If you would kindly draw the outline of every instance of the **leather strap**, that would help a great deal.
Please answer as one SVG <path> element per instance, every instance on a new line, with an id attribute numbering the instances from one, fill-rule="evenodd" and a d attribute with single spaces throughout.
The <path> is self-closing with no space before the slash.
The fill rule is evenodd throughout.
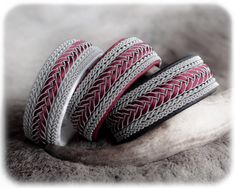
<path id="1" fill-rule="evenodd" d="M 218 85 L 209 68 L 202 60 L 199 56 L 191 56 L 180 60 L 156 73 L 143 83 L 131 90 L 119 99 L 118 103 L 114 107 L 112 111 L 107 119 L 106 124 L 110 131 L 116 142 L 123 142 L 131 139 L 144 132 L 149 128 L 157 125 L 163 120 L 167 119 L 186 108 L 194 104 L 215 90 Z"/>

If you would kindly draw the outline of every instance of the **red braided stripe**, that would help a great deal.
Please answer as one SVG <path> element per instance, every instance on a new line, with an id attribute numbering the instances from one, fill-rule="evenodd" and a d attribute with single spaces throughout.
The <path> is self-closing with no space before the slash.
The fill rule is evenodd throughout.
<path id="1" fill-rule="evenodd" d="M 107 50 L 106 51 L 100 58 L 101 60 L 104 56 L 108 55 L 106 54 L 108 53 L 120 43 L 126 39 L 127 38 L 123 38 L 121 39 L 115 43 Z"/>
<path id="2" fill-rule="evenodd" d="M 212 77 L 209 67 L 205 64 L 199 66 L 180 74 L 162 85 L 158 86 L 152 91 L 146 93 L 120 110 L 116 113 L 109 117 L 109 123 L 111 124 L 115 131 L 119 130 L 123 127 L 127 126 L 133 121 L 137 119 L 147 113 L 153 110 L 172 99 L 200 85 L 205 82 Z"/>
<path id="3" fill-rule="evenodd" d="M 114 44 L 107 50 L 106 51 L 106 52 L 102 54 L 102 56 L 97 59 L 92 65 L 88 67 L 85 73 L 81 79 L 82 80 L 84 79 L 85 75 L 89 74 L 89 73 L 95 66 L 96 65 L 101 62 L 100 61 L 100 60 L 117 45 L 121 42 L 127 38 L 122 38 L 124 39 L 121 39 Z M 80 81 L 77 85 L 76 90 L 79 89 L 79 85 L 82 83 Z"/>
<path id="4" fill-rule="evenodd" d="M 125 87 L 119 94 L 113 102 L 112 102 L 102 118 L 101 118 L 94 131 L 92 136 L 95 141 L 98 137 L 98 135 L 100 127 L 108 116 L 109 114 L 112 110 L 112 109 L 120 98 L 131 85 L 142 76 L 154 66 L 160 67 L 161 63 L 159 60 L 155 60 L 157 61 L 152 62 L 152 64 L 147 67 L 146 68 L 146 69 L 139 74 L 125 86 Z"/>
<path id="5" fill-rule="evenodd" d="M 79 131 L 81 135 L 83 133 L 83 129 L 89 119 L 90 116 L 95 109 L 99 104 L 99 103 L 103 98 L 105 95 L 112 87 L 127 71 L 129 69 L 137 62 L 147 55 L 148 55 L 152 52 L 152 48 L 146 44 L 140 43 L 132 46 L 124 52 L 119 55 L 106 69 L 97 79 L 89 90 L 87 94 L 82 98 L 80 103 L 75 110 L 71 117 L 72 123 Z"/>
<path id="6" fill-rule="evenodd" d="M 85 42 L 83 41 L 77 41 L 68 48 L 58 59 L 50 72 L 39 97 L 35 108 L 32 127 L 33 127 L 33 139 L 42 143 L 45 143 L 46 137 L 45 133 L 46 129 L 46 123 L 51 107 L 61 84 L 66 75 L 73 64 L 77 59 L 81 53 L 91 45 L 89 44 L 82 46 L 80 45 Z"/>

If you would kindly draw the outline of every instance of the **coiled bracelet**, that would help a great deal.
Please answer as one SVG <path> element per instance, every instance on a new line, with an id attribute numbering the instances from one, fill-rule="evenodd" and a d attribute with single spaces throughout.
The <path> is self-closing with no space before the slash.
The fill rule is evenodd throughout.
<path id="1" fill-rule="evenodd" d="M 75 131 L 67 119 L 65 115 L 69 102 L 76 87 L 86 71 L 102 54 L 101 50 L 90 43 L 80 40 L 69 40 L 58 47 L 48 59 L 40 71 L 32 88 L 26 107 L 23 120 L 23 126 L 26 137 L 38 144 L 48 144 L 65 145 Z"/>
<path id="2" fill-rule="evenodd" d="M 159 124 L 179 112 L 204 98 L 213 92 L 218 85 L 209 68 L 202 60 L 199 56 L 190 56 L 182 59 L 166 67 L 150 77 L 146 82 L 131 90 L 122 97 L 115 106 L 107 119 L 106 123 L 113 137 L 116 142 L 123 142 L 126 140 L 130 140 L 140 135 L 150 128 Z"/>
<path id="3" fill-rule="evenodd" d="M 70 102 L 68 111 L 71 121 L 74 126 L 82 136 L 91 141 L 97 139 L 99 133 L 100 127 L 118 100 L 126 90 L 130 87 L 132 83 L 154 66 L 159 68 L 161 64 L 161 59 L 153 49 L 149 45 L 144 43 L 139 39 L 134 37 L 132 38 L 122 39 L 113 45 L 88 72 L 75 91 Z"/>
<path id="4" fill-rule="evenodd" d="M 149 129 L 157 126 L 162 122 L 204 98 L 214 92 L 218 85 L 209 68 L 199 56 L 188 56 L 160 70 L 161 64 L 161 59 L 152 47 L 135 37 L 121 39 L 117 42 L 104 53 L 99 48 L 94 46 L 90 43 L 82 40 L 69 40 L 60 45 L 51 55 L 43 66 L 36 78 L 32 88 L 27 102 L 23 120 L 23 128 L 27 138 L 40 145 L 52 144 L 64 146 L 77 131 L 83 137 L 91 141 L 97 140 L 102 126 L 108 129 L 110 134 L 116 143 L 121 143 L 137 137 L 145 132 Z M 154 67 L 157 72 L 147 78 L 142 76 Z"/>

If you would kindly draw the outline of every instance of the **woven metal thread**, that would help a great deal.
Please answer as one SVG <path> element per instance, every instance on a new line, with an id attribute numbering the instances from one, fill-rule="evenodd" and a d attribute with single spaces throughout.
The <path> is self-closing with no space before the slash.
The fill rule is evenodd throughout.
<path id="1" fill-rule="evenodd" d="M 199 87 L 200 88 L 194 89 L 193 95 L 191 91 L 191 93 L 190 97 L 185 97 L 189 94 L 185 92 L 184 96 L 178 98 L 178 101 L 181 101 L 177 103 L 177 100 L 174 100 L 169 103 L 163 107 L 166 110 L 159 113 L 160 109 L 150 112 L 152 113 L 147 114 L 137 121 L 134 122 L 126 127 L 120 131 L 114 134 L 114 136 L 117 142 L 119 142 L 126 139 L 132 135 L 149 126 L 166 116 L 188 104 L 197 99 L 198 99 L 218 86 L 218 83 L 216 82 L 212 79 L 212 83 L 210 85 L 209 83 Z"/>
<path id="2" fill-rule="evenodd" d="M 104 118 L 105 114 L 109 111 L 110 106 L 116 99 L 119 95 L 132 80 L 146 70 L 151 65 L 157 64 L 157 66 L 161 66 L 161 60 L 159 56 L 154 52 L 150 53 L 152 49 L 149 45 L 145 44 L 140 40 L 135 38 L 131 38 L 122 41 L 111 49 L 109 53 L 105 54 L 109 57 L 108 58 L 102 57 L 100 61 L 97 64 L 103 63 L 102 71 L 101 71 L 96 75 L 92 76 L 93 80 L 88 85 L 82 85 L 83 81 L 81 82 L 73 95 L 74 100 L 69 101 L 71 102 L 75 101 L 72 107 L 68 110 L 68 114 L 70 114 L 70 118 L 80 134 L 89 140 L 93 140 L 93 135 L 96 128 L 100 125 L 100 121 Z M 100 87 L 106 87 L 106 80 L 111 79 L 109 69 L 115 72 L 119 72 L 120 67 L 116 67 L 114 59 L 119 58 L 117 61 L 118 66 L 123 65 L 125 68 L 125 63 L 130 62 L 135 63 L 131 67 L 127 68 L 120 78 L 114 81 L 112 87 L 106 91 L 105 96 L 99 97 L 99 103 L 95 102 L 95 94 L 100 95 L 99 92 Z M 98 72 L 95 70 L 97 66 L 93 66 L 95 67 L 88 73 L 89 76 L 93 72 Z M 127 59 L 130 57 L 141 58 L 140 61 L 138 61 L 131 59 Z M 107 75 L 102 78 L 100 77 L 107 69 Z M 98 81 L 100 83 L 97 85 L 92 85 Z M 145 53 L 149 55 L 142 57 Z M 88 77 L 88 76 L 84 78 L 85 81 Z M 122 54 L 126 52 L 126 56 Z M 105 62 L 109 60 L 109 63 Z M 90 96 L 87 98 L 85 97 Z"/>
<path id="3" fill-rule="evenodd" d="M 48 97 L 53 94 L 54 100 L 46 104 L 50 106 L 50 110 L 47 110 L 46 117 L 39 117 L 44 118 L 45 126 L 40 134 L 40 142 L 44 144 L 48 143 L 60 145 L 66 143 L 61 143 L 61 128 L 66 109 L 68 105 L 69 100 L 76 87 L 79 80 L 88 68 L 102 55 L 102 51 L 98 47 L 94 47 L 89 43 L 83 42 L 77 43 L 80 41 L 74 40 L 69 40 L 58 47 L 52 54 L 42 68 L 39 73 L 33 86 L 29 97 L 24 116 L 24 130 L 26 137 L 37 143 L 39 142 L 38 138 L 35 134 L 37 130 L 34 129 L 38 127 L 33 128 L 34 124 L 32 123 L 34 115 L 39 110 L 35 107 L 39 106 L 40 108 L 40 103 L 38 103 L 38 99 L 42 100 L 43 95 L 41 93 L 42 88 L 45 94 L 46 90 L 45 83 L 49 83 L 49 80 L 53 81 L 52 75 L 57 73 L 57 75 L 61 74 L 61 81 L 60 85 L 56 86 L 59 89 L 56 89 L 56 94 L 48 93 Z M 60 64 L 67 60 L 68 62 L 65 66 L 61 73 L 57 72 L 52 72 L 52 67 L 56 67 L 61 65 L 54 64 L 59 60 Z M 76 60 L 71 56 L 64 55 L 65 50 L 68 55 L 69 53 L 73 53 Z M 68 48 L 75 46 L 71 50 Z M 42 106 L 45 111 L 46 109 Z M 70 60 L 67 58 L 72 58 Z"/>
<path id="4" fill-rule="evenodd" d="M 129 137 L 152 124 L 162 118 L 179 109 L 185 105 L 209 93 L 216 88 L 218 84 L 213 77 L 208 66 L 204 64 L 200 57 L 196 56 L 187 59 L 166 69 L 147 81 L 143 84 L 132 90 L 120 98 L 120 99 L 111 112 L 106 120 L 106 124 L 110 130 L 117 142 L 124 140 Z M 180 91 L 181 94 L 176 94 Z M 168 98 L 172 96 L 172 99 Z"/>

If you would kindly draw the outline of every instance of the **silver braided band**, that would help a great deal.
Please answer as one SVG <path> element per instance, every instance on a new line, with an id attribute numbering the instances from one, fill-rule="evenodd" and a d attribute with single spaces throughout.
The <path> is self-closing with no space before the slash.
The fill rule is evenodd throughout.
<path id="1" fill-rule="evenodd" d="M 174 113 L 176 113 L 188 105 L 191 105 L 205 96 L 211 93 L 218 85 L 209 68 L 199 56 L 185 58 L 161 70 L 146 81 L 130 91 L 121 97 L 114 107 L 106 120 L 106 126 L 109 128 L 110 132 L 117 142 L 121 142 L 136 135 L 146 128 L 164 118 L 170 117 Z"/>
<path id="2" fill-rule="evenodd" d="M 111 47 L 89 71 L 86 77 L 81 81 L 73 95 L 67 112 L 74 126 L 82 136 L 89 140 L 97 139 L 98 132 L 101 125 L 113 106 L 125 91 L 132 83 L 153 66 L 156 66 L 156 70 L 161 64 L 161 58 L 153 51 L 151 47 L 135 37 L 131 37 L 133 38 L 123 39 Z"/>
<path id="3" fill-rule="evenodd" d="M 92 85 L 97 77 L 106 69 L 108 65 L 110 65 L 115 58 L 131 46 L 138 43 L 142 42 L 141 40 L 135 37 L 131 37 L 133 38 L 129 38 L 122 41 L 104 56 L 94 67 L 86 76 L 81 82 L 75 91 L 70 101 L 69 106 L 67 112 L 69 114 L 73 114 L 74 111 L 76 107 Z"/>
<path id="4" fill-rule="evenodd" d="M 65 145 L 74 133 L 75 131 L 69 122 L 65 113 L 73 93 L 77 85 L 86 72 L 98 58 L 102 55 L 102 51 L 98 48 L 93 46 L 89 43 L 76 40 L 69 40 L 58 47 L 49 58 L 40 71 L 33 86 L 25 109 L 23 126 L 26 137 L 35 142 L 41 144 L 48 144 Z M 53 83 L 57 84 L 58 80 L 59 82 L 53 92 L 53 86 L 48 84 Z M 40 121 L 45 123 L 45 125 L 37 123 Z M 36 132 L 41 128 L 40 135 Z M 35 114 L 38 114 L 37 116 L 38 120 L 35 119 Z M 42 125 L 45 127 L 37 127 Z M 40 109 L 41 113 L 38 115 Z"/>
<path id="5" fill-rule="evenodd" d="M 31 91 L 27 101 L 23 119 L 23 126 L 26 137 L 31 138 L 32 136 L 32 130 L 30 125 L 32 124 L 32 120 L 33 112 L 35 108 L 36 102 L 37 99 L 40 94 L 42 88 L 48 76 L 49 71 L 55 63 L 58 58 L 70 45 L 76 41 L 74 38 L 73 40 L 69 40 L 60 45 L 57 49 L 55 49 L 53 53 L 50 56 L 39 72 L 35 81 L 31 89 Z"/>
<path id="6" fill-rule="evenodd" d="M 218 84 L 213 77 L 211 79 L 202 85 L 186 93 L 181 96 L 179 96 L 175 99 L 165 104 L 159 108 L 146 114 L 136 121 L 132 122 L 131 124 L 124 128 L 119 131 L 115 130 L 115 129 L 112 131 L 117 142 L 119 142 L 126 139 L 132 135 L 133 135 L 143 129 L 165 117 L 173 112 L 194 101 L 200 98 L 204 95 L 217 87 L 219 85 Z"/>
<path id="7" fill-rule="evenodd" d="M 92 64 L 95 61 L 102 55 L 102 51 L 99 48 L 95 47 L 90 47 L 82 54 L 73 66 L 71 70 L 68 74 L 66 78 L 63 82 L 60 88 L 60 90 L 57 97 L 51 110 L 51 114 L 48 119 L 47 139 L 49 143 L 52 143 L 58 145 L 65 145 L 76 131 L 73 127 L 67 116 L 65 116 L 68 105 L 71 98 L 75 90 L 77 85 L 80 81 L 85 72 Z M 62 124 L 63 123 L 63 126 L 61 126 Z"/>
<path id="8" fill-rule="evenodd" d="M 140 60 L 142 61 L 137 62 L 135 66 L 128 70 L 128 73 L 123 76 L 112 88 L 106 95 L 100 103 L 98 107 L 92 115 L 85 127 L 83 134 L 84 134 L 86 138 L 92 139 L 92 135 L 94 130 L 95 130 L 95 126 L 99 121 L 100 120 L 96 117 L 100 117 L 103 116 L 106 110 L 107 110 L 111 103 L 117 96 L 120 92 L 126 86 L 128 82 L 134 78 L 147 67 L 153 63 L 151 62 L 153 62 L 160 59 L 156 52 L 152 52 L 152 54 L 142 59 Z"/>
<path id="9" fill-rule="evenodd" d="M 157 86 L 162 84 L 166 82 L 175 76 L 183 72 L 199 65 L 201 65 L 203 64 L 203 60 L 198 56 L 194 56 L 190 58 L 185 60 L 174 66 L 173 66 L 165 71 L 162 71 L 158 76 L 151 79 L 146 82 L 135 89 L 130 91 L 119 100 L 112 111 L 110 115 L 114 114 L 115 113 L 119 110 L 125 107 L 129 103 L 133 101 L 142 95 L 142 94 L 152 90 Z"/>

